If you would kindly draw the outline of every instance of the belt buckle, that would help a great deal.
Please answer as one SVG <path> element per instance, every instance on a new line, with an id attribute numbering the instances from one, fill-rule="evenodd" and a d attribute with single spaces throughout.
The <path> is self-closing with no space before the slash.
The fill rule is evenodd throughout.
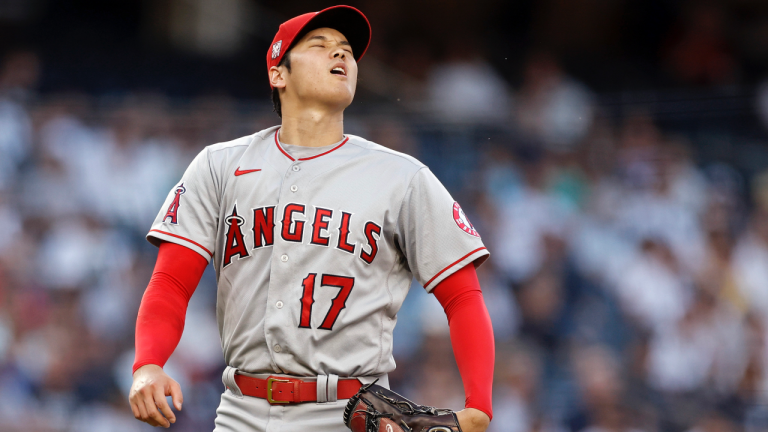
<path id="1" fill-rule="evenodd" d="M 274 400 L 272 396 L 273 392 L 272 386 L 274 382 L 289 383 L 293 381 L 286 379 L 281 379 L 269 377 L 267 381 L 267 399 L 270 404 L 286 404 L 294 402 L 292 401 L 280 401 Z"/>

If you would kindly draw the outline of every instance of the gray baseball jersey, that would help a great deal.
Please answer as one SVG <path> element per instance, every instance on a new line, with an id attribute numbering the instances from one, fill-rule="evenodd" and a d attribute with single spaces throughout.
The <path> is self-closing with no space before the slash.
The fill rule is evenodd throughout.
<path id="1" fill-rule="evenodd" d="M 188 247 L 214 263 L 218 283 L 217 318 L 226 364 L 250 373 L 280 373 L 304 376 L 331 374 L 342 376 L 371 376 L 390 372 L 396 366 L 392 354 L 392 335 L 398 311 L 414 277 L 428 290 L 468 263 L 481 264 L 489 254 L 460 207 L 428 168 L 413 158 L 351 135 L 329 150 L 315 156 L 295 159 L 278 142 L 278 126 L 233 141 L 209 146 L 197 156 L 167 198 L 147 237 L 155 245 L 165 240 Z"/>

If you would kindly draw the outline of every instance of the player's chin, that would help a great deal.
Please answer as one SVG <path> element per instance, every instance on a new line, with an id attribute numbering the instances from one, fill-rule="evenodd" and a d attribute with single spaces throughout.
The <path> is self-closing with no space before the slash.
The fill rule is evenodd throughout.
<path id="1" fill-rule="evenodd" d="M 341 106 L 345 108 L 351 104 L 354 97 L 354 90 L 346 86 L 337 86 L 330 91 L 326 96 L 326 101 L 331 105 Z"/>
<path id="2" fill-rule="evenodd" d="M 339 77 L 334 76 L 331 80 L 336 81 L 331 83 L 330 87 L 334 93 L 348 94 L 353 96 L 355 91 L 355 82 L 348 77 L 343 76 Z"/>

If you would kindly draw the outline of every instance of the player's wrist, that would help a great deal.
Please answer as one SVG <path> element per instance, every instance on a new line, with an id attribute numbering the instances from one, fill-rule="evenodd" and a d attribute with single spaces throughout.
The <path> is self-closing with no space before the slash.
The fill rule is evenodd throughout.
<path id="1" fill-rule="evenodd" d="M 152 373 L 164 372 L 163 368 L 157 364 L 153 363 L 146 363 L 141 365 L 134 370 L 133 377 L 136 378 L 137 376 Z"/>
<path id="2" fill-rule="evenodd" d="M 463 410 L 456 412 L 458 422 L 463 432 L 485 432 L 490 423 L 490 419 L 489 415 L 482 411 L 474 408 L 466 408 Z"/>

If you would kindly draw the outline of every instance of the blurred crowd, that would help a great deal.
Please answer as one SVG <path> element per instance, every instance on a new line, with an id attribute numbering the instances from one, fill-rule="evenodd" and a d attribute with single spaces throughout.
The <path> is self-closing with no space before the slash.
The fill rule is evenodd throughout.
<path id="1" fill-rule="evenodd" d="M 346 131 L 410 154 L 427 163 L 461 203 L 491 251 L 491 259 L 478 271 L 494 328 L 497 354 L 492 431 L 699 431 L 704 432 L 768 430 L 768 172 L 749 175 L 725 163 L 696 161 L 696 146 L 685 136 L 662 131 L 651 116 L 639 108 L 619 118 L 604 116 L 591 90 L 565 73 L 554 56 L 541 52 L 527 58 L 520 87 L 514 89 L 488 64 L 477 58 L 454 58 L 434 66 L 425 77 L 422 104 L 398 111 L 367 106 L 364 115 L 348 110 Z M 133 331 L 138 306 L 152 270 L 157 251 L 143 239 L 164 198 L 188 164 L 204 146 L 249 134 L 280 122 L 265 103 L 249 104 L 219 94 L 178 101 L 150 91 L 99 97 L 76 93 L 35 94 L 40 61 L 33 52 L 16 52 L 0 62 L 0 431 L 142 431 L 150 428 L 134 419 L 127 403 L 133 357 Z M 456 409 L 463 408 L 463 388 L 453 359 L 446 318 L 438 302 L 414 282 L 395 327 L 396 370 L 389 376 L 394 389 L 422 403 Z M 186 401 L 176 431 L 211 431 L 220 393 L 223 364 L 215 316 L 216 278 L 208 269 L 190 304 L 183 339 L 165 369 L 181 383 Z"/>

